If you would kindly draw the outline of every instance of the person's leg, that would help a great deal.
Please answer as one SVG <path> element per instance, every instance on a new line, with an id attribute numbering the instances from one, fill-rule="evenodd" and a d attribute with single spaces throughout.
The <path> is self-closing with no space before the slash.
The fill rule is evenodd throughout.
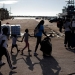
<path id="1" fill-rule="evenodd" d="M 74 35 L 74 27 L 72 27 L 72 35 Z"/>
<path id="2" fill-rule="evenodd" d="M 8 51 L 4 48 L 5 52 L 4 50 L 4 55 L 6 56 L 7 60 L 8 63 L 10 68 L 12 68 L 12 66 L 10 58 Z"/>
<path id="3" fill-rule="evenodd" d="M 15 46 L 17 50 L 17 52 L 21 51 L 18 49 L 17 43 Z"/>
<path id="4" fill-rule="evenodd" d="M 68 48 L 70 48 L 71 44 L 71 32 L 69 30 L 68 35 Z"/>
<path id="5" fill-rule="evenodd" d="M 10 61 L 10 56 L 7 50 L 4 48 L 4 55 L 5 55 L 10 68 L 11 69 L 16 69 L 16 67 L 12 67 L 11 60 Z"/>
<path id="6" fill-rule="evenodd" d="M 0 47 L 0 66 L 4 65 L 6 63 L 2 62 L 3 51 L 4 52 L 2 47 Z"/>
<path id="7" fill-rule="evenodd" d="M 65 32 L 65 37 L 64 42 L 66 48 L 67 42 L 67 32 Z"/>
<path id="8" fill-rule="evenodd" d="M 74 28 L 74 35 L 75 33 L 75 26 Z"/>
<path id="9" fill-rule="evenodd" d="M 22 50 L 21 54 L 23 55 L 23 53 L 24 49 L 29 45 L 26 44 L 28 44 L 25 40 L 26 45 Z"/>
<path id="10" fill-rule="evenodd" d="M 13 53 L 13 51 L 12 51 L 14 47 L 13 44 L 11 48 L 11 53 Z"/>
<path id="11" fill-rule="evenodd" d="M 35 51 L 34 55 L 35 55 L 39 44 L 41 43 L 41 37 L 37 37 L 36 48 L 35 46 Z"/>
<path id="12" fill-rule="evenodd" d="M 59 31 L 62 32 L 62 27 L 61 28 L 60 26 Z"/>
<path id="13" fill-rule="evenodd" d="M 0 66 L 4 65 L 6 63 L 2 62 L 2 56 L 3 56 L 0 52 Z"/>
<path id="14" fill-rule="evenodd" d="M 29 41 L 27 44 L 28 48 L 28 52 L 31 52 L 29 45 Z"/>
<path id="15" fill-rule="evenodd" d="M 2 61 L 3 51 L 3 50 L 0 46 L 0 61 Z M 2 50 L 2 51 L 1 52 L 1 50 Z"/>

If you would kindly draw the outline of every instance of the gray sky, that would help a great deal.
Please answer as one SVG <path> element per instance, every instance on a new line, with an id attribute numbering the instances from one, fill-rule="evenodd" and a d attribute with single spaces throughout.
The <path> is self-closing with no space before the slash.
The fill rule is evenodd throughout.
<path id="1" fill-rule="evenodd" d="M 65 7 L 67 2 L 65 2 L 69 0 L 0 0 L 0 7 L 3 7 L 3 5 L 5 9 L 6 7 L 9 11 L 11 8 L 11 12 L 12 14 L 10 15 L 25 15 L 38 16 L 56 16 L 57 14 L 62 12 L 62 9 L 64 5 Z"/>

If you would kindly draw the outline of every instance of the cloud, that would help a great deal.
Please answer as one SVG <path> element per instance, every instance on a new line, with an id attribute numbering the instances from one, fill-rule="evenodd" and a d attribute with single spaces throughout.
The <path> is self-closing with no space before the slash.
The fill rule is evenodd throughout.
<path id="1" fill-rule="evenodd" d="M 0 4 L 13 4 L 18 2 L 18 0 L 0 0 Z"/>

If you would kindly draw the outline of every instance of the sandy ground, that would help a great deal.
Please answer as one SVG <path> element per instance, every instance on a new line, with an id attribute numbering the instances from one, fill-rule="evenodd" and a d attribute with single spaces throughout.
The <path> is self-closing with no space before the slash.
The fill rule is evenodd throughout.
<path id="1" fill-rule="evenodd" d="M 43 58 L 42 53 L 40 50 L 40 45 L 37 51 L 38 55 L 36 58 L 34 55 L 33 55 L 35 47 L 36 42 L 36 38 L 32 37 L 29 38 L 30 48 L 32 51 L 31 53 L 32 57 L 29 57 L 28 54 L 27 50 L 29 49 L 24 50 L 24 55 L 22 56 L 20 51 L 18 54 L 15 48 L 13 50 L 14 53 L 12 54 L 10 54 L 11 48 L 11 37 L 9 41 L 8 39 L 8 50 L 11 57 L 12 64 L 15 66 L 17 66 L 17 69 L 16 69 L 12 71 L 10 70 L 7 62 L 5 57 L 3 55 L 3 62 L 7 63 L 5 65 L 1 67 L 0 71 L 0 75 L 70 75 L 68 74 L 73 75 L 75 74 L 75 51 L 71 50 L 69 50 L 65 49 L 64 44 L 64 37 L 59 37 L 59 38 L 57 37 L 51 38 L 52 46 L 52 57 L 50 58 Z M 7 22 L 11 23 L 10 24 L 10 25 L 15 24 L 20 24 L 21 26 L 21 32 L 23 33 L 26 28 L 30 29 L 29 30 L 29 33 L 33 35 L 33 31 L 36 25 L 38 24 L 39 20 L 33 20 L 29 19 L 31 20 L 27 19 L 29 20 L 23 19 L 25 20 L 8 20 L 2 21 L 2 25 L 3 24 Z M 46 19 L 45 21 L 45 30 L 47 33 L 50 32 L 50 28 L 59 33 L 60 35 L 64 33 L 62 33 L 61 34 L 56 26 L 56 23 L 49 23 Z M 23 50 L 22 49 L 25 45 L 25 43 L 24 42 L 20 43 L 22 42 L 17 42 L 19 50 Z M 21 40 L 22 37 L 19 37 L 18 40 Z"/>

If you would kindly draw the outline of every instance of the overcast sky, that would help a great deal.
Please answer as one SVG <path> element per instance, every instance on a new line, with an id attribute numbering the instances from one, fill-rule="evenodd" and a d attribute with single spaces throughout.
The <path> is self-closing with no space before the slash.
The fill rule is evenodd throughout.
<path id="1" fill-rule="evenodd" d="M 3 7 L 8 9 L 9 11 L 11 8 L 11 12 L 12 14 L 10 15 L 25 15 L 38 16 L 56 16 L 57 14 L 62 12 L 63 5 L 64 6 L 65 6 L 67 2 L 65 2 L 69 0 L 0 0 L 0 8 L 2 8 Z"/>

